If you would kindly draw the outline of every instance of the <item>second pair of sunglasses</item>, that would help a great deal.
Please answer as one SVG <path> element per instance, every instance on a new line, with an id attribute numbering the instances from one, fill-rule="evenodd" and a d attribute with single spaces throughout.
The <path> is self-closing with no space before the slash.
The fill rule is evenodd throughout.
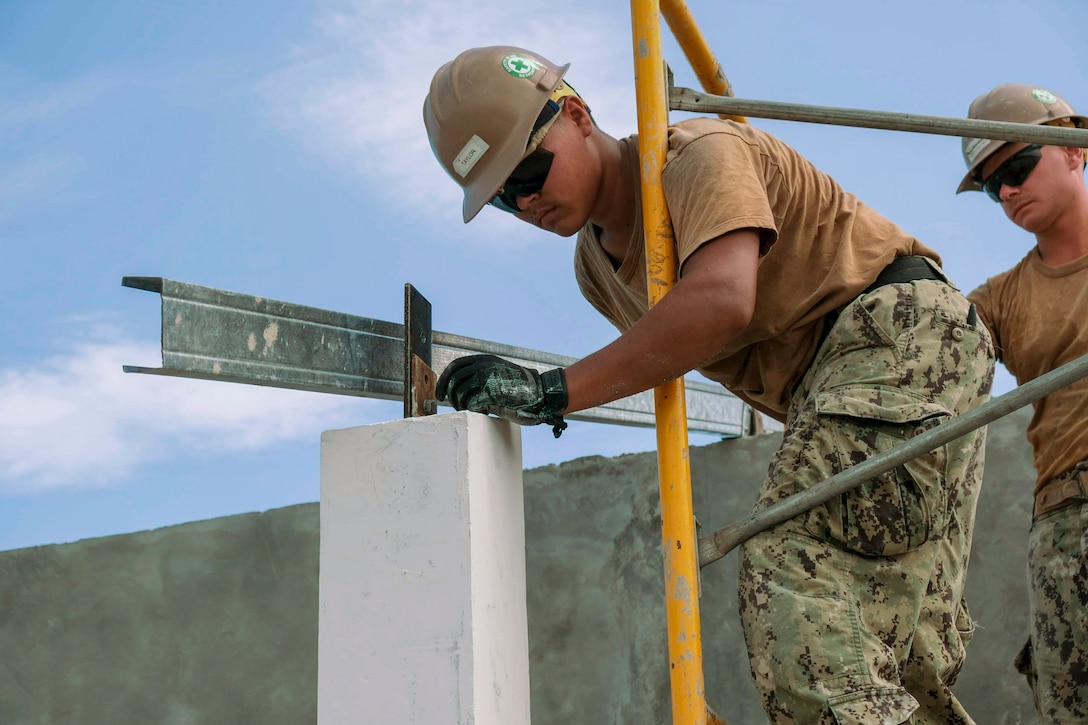
<path id="1" fill-rule="evenodd" d="M 987 195 L 994 201 L 1000 203 L 1000 192 L 1002 186 L 1018 187 L 1024 183 L 1040 161 L 1042 153 L 1042 145 L 1033 144 L 1026 147 L 1008 158 L 992 173 L 980 182 Z"/>

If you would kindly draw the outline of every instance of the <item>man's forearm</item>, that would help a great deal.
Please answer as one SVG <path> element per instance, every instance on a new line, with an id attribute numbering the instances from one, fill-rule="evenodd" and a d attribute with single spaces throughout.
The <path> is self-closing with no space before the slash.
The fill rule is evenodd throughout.
<path id="1" fill-rule="evenodd" d="M 743 311 L 710 305 L 699 295 L 685 295 L 683 285 L 678 285 L 656 305 L 635 325 L 609 345 L 566 368 L 566 375 L 569 404 L 565 412 L 587 409 L 648 390 L 683 375 L 720 354 L 721 350 L 747 326 L 749 318 Z"/>

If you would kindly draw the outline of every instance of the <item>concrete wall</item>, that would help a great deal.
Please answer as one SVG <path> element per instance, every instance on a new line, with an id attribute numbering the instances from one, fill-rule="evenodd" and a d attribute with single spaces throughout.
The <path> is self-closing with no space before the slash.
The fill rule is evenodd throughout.
<path id="1" fill-rule="evenodd" d="M 248 723 L 296 725 L 316 722 L 318 587 L 318 506 L 311 504 L 122 536 L 0 553 L 0 723 L 7 725 L 70 723 L 150 723 L 169 725 Z M 525 472 L 526 548 L 532 717 L 536 724 L 668 723 L 669 713 L 655 454 L 638 454 L 611 459 L 589 458 Z M 969 603 L 979 626 L 957 689 L 979 724 L 1034 722 L 1030 693 L 1010 663 L 1026 636 L 1026 540 L 1030 517 L 1031 457 L 1023 436 L 1027 410 L 990 426 L 986 475 L 968 587 Z M 733 725 L 764 721 L 750 680 L 735 608 L 736 553 L 703 570 L 703 626 L 708 702 Z M 773 434 L 692 449 L 696 513 L 708 532 L 746 514 L 779 436 Z"/>
<path id="2" fill-rule="evenodd" d="M 16 550 L 0 554 L 0 722 L 4 725 L 211 725 L 312 722 L 316 721 L 318 561 L 318 511 L 315 503 L 256 514 L 248 514 L 127 535 L 93 539 L 65 545 Z"/>

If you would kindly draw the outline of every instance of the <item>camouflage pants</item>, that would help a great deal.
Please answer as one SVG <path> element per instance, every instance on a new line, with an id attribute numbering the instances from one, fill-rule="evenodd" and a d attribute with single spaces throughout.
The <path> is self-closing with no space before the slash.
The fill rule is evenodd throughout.
<path id="1" fill-rule="evenodd" d="M 1026 674 L 1033 691 L 1037 710 L 1043 723 L 1088 722 L 1088 503 L 1067 506 L 1047 513 L 1033 520 L 1029 543 L 1029 562 L 1031 639 L 1017 660 L 1018 669 Z"/>
<path id="2" fill-rule="evenodd" d="M 963 437 L 749 540 L 740 550 L 739 607 L 754 679 L 771 722 L 778 723 L 971 723 L 950 689 L 960 669 L 973 625 L 962 598 L 983 459 L 984 430 Z M 989 335 L 969 311 L 969 303 L 954 288 L 933 280 L 884 286 L 854 301 L 842 311 L 792 400 L 782 444 L 771 463 L 756 510 L 805 489 L 950 417 L 968 411 L 988 399 L 995 361 Z"/>

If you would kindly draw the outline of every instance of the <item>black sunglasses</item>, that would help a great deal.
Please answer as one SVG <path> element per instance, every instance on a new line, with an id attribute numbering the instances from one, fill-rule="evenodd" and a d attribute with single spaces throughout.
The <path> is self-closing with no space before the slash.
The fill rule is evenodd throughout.
<path id="1" fill-rule="evenodd" d="M 1037 165 L 1041 158 L 1042 145 L 1029 145 L 1008 158 L 992 173 L 980 182 L 987 195 L 994 201 L 1000 203 L 1000 192 L 1002 186 L 1018 187 L 1024 183 Z"/>
<path id="2" fill-rule="evenodd" d="M 521 196 L 529 196 L 540 192 L 546 181 L 554 158 L 552 152 L 542 148 L 538 148 L 520 162 L 515 168 L 498 193 L 489 203 L 504 211 L 516 214 L 521 212 L 517 199 Z"/>
<path id="3" fill-rule="evenodd" d="M 537 148 L 516 166 L 502 187 L 489 203 L 503 211 L 516 214 L 521 212 L 516 198 L 539 193 L 545 184 L 554 158 L 551 152 L 542 148 Z M 530 138 L 559 112 L 561 106 L 556 102 L 550 99 L 537 117 Z"/>

